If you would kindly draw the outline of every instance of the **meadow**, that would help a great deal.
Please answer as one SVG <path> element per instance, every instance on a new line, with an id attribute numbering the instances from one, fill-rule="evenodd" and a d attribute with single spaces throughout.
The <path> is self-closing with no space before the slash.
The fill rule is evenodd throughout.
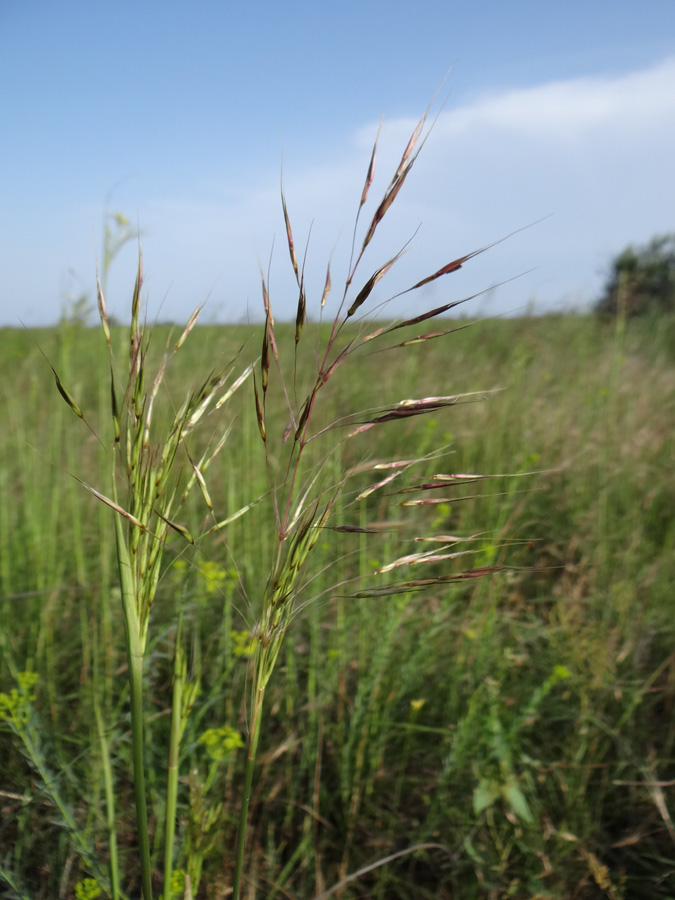
<path id="1" fill-rule="evenodd" d="M 341 446 L 339 464 L 354 468 L 381 458 L 422 460 L 406 475 L 409 485 L 429 483 L 437 472 L 496 476 L 421 494 L 438 502 L 401 506 L 409 496 L 397 481 L 369 495 L 360 480 L 332 511 L 340 527 L 322 530 L 269 686 L 253 780 L 242 896 L 273 898 L 622 898 L 675 898 L 675 656 L 673 604 L 675 577 L 675 358 L 672 322 L 603 323 L 582 315 L 480 321 L 439 341 L 409 346 L 405 357 L 366 353 L 326 388 L 321 415 L 329 418 L 401 399 L 484 391 L 462 403 L 377 429 Z M 112 896 L 109 867 L 113 847 L 124 898 L 142 893 L 131 778 L 133 749 L 124 622 L 115 549 L 114 512 L 71 475 L 104 492 L 110 483 L 110 387 L 106 345 L 101 331 L 66 323 L 55 329 L 0 331 L 3 422 L 0 440 L 0 897 L 25 899 Z M 274 514 L 252 385 L 245 383 L 217 425 L 228 438 L 208 469 L 208 493 L 218 523 L 262 497 L 242 515 L 193 544 L 169 528 L 145 652 L 145 744 L 150 852 L 154 890 L 161 892 L 162 846 L 169 823 L 165 785 L 176 701 L 181 709 L 172 863 L 175 896 L 230 897 L 237 821 L 242 800 L 256 623 L 275 546 Z M 167 371 L 157 407 L 169 419 L 186 394 L 223 366 L 240 371 L 260 356 L 261 326 L 196 326 Z M 431 562 L 429 572 L 497 571 L 402 593 L 376 592 L 400 573 L 372 582 L 383 562 L 410 553 L 409 538 L 436 534 L 466 538 L 470 556 Z M 181 511 L 181 524 L 194 535 L 204 533 L 204 495 L 197 490 Z M 60 398 L 45 355 L 85 416 L 89 429 Z M 155 327 L 147 365 L 160 360 L 170 328 Z M 277 343 L 292 354 L 294 326 L 276 325 Z M 312 381 L 312 354 L 298 365 L 297 382 Z M 284 430 L 284 415 L 269 414 L 268 433 Z M 189 449 L 197 459 L 216 417 Z M 128 330 L 112 328 L 111 343 L 124 348 Z M 307 322 L 317 346 L 326 327 Z"/>

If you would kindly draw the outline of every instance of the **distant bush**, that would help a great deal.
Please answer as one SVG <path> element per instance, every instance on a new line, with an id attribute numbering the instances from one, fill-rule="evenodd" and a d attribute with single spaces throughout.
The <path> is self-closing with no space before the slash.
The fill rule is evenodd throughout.
<path id="1" fill-rule="evenodd" d="M 653 314 L 675 314 L 675 233 L 654 237 L 645 247 L 628 246 L 613 262 L 610 275 L 603 294 L 595 306 L 596 312 L 603 316 L 614 316 L 620 311 L 631 317 Z"/>

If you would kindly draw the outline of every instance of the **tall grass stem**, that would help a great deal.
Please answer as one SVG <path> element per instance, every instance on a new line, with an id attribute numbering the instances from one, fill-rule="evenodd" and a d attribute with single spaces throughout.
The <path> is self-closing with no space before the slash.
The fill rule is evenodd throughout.
<path id="1" fill-rule="evenodd" d="M 136 593 L 128 546 L 125 539 L 121 515 L 116 515 L 115 520 L 116 537 L 126 636 L 131 707 L 132 735 L 132 748 L 136 810 L 137 832 L 142 879 L 143 900 L 152 900 L 151 864 L 145 784 L 143 701 L 143 652 L 140 631 L 140 625 L 136 605 Z"/>

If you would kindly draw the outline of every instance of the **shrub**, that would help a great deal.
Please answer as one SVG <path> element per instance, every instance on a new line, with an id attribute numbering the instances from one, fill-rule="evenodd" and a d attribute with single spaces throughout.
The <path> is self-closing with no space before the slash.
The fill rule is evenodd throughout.
<path id="1" fill-rule="evenodd" d="M 650 314 L 667 314 L 675 312 L 675 233 L 654 237 L 645 247 L 628 246 L 612 263 L 611 272 L 604 291 L 595 308 L 597 313 L 603 316 L 614 316 L 621 311 L 632 317 Z"/>

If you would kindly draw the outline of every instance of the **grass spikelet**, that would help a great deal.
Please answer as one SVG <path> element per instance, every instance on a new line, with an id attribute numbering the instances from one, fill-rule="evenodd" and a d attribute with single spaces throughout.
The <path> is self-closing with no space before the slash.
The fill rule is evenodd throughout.
<path id="1" fill-rule="evenodd" d="M 181 335 L 175 345 L 174 350 L 175 352 L 179 350 L 196 324 L 203 307 L 200 303 L 195 309 L 191 315 Z"/>
<path id="2" fill-rule="evenodd" d="M 288 216 L 287 206 L 282 182 L 281 189 L 281 193 L 282 207 L 286 231 L 289 253 L 293 269 L 296 279 L 299 285 L 299 271 L 297 258 L 294 243 L 289 215 Z"/>
<path id="3" fill-rule="evenodd" d="M 371 185 L 374 178 L 376 158 L 377 147 L 382 124 L 382 120 L 381 119 L 374 142 L 365 182 L 362 192 L 359 205 L 359 212 L 366 203 Z M 357 222 L 358 220 L 358 212 L 357 214 Z"/>
<path id="4" fill-rule="evenodd" d="M 320 304 L 321 309 L 323 309 L 332 286 L 331 280 L 330 269 L 330 262 L 327 266 L 325 282 Z"/>
<path id="5" fill-rule="evenodd" d="M 99 277 L 97 272 L 96 280 L 97 286 L 97 299 L 99 314 L 106 341 L 108 348 L 111 348 L 111 339 L 108 319 L 106 309 L 105 301 L 101 284 Z"/>
<path id="6" fill-rule="evenodd" d="M 263 338 L 260 364 L 261 368 L 261 380 L 263 393 L 267 392 L 270 364 L 269 329 L 269 319 L 267 319 L 263 331 Z"/>
<path id="7" fill-rule="evenodd" d="M 393 257 L 386 263 L 373 273 L 366 283 L 359 292 L 357 296 L 349 308 L 347 314 L 347 318 L 352 317 L 368 298 L 375 286 L 386 274 L 400 257 L 402 251 Z"/>
<path id="8" fill-rule="evenodd" d="M 264 444 L 266 441 L 266 430 L 264 422 L 264 414 L 263 405 L 258 390 L 256 381 L 254 375 L 254 390 L 256 415 L 259 431 Z"/>
<path id="9" fill-rule="evenodd" d="M 425 113 L 417 124 L 408 142 L 396 171 L 388 187 L 382 200 L 376 210 L 365 236 L 356 266 L 363 253 L 371 241 L 379 224 L 383 219 L 395 201 L 411 169 L 424 142 L 419 146 L 414 154 L 413 153 L 422 133 L 426 121 L 427 113 Z"/>
<path id="10" fill-rule="evenodd" d="M 300 283 L 299 297 L 296 315 L 295 332 L 295 340 L 296 346 L 299 341 L 305 323 L 306 313 L 306 299 L 304 285 L 304 277 Z"/>
<path id="11" fill-rule="evenodd" d="M 216 411 L 222 407 L 242 385 L 253 371 L 254 364 L 252 362 L 243 370 L 241 374 L 225 392 L 221 396 L 216 403 L 214 408 Z"/>
<path id="12" fill-rule="evenodd" d="M 63 385 L 54 367 L 49 364 L 54 376 L 57 389 L 61 396 L 72 410 L 80 419 L 84 419 L 84 415 L 80 408 L 67 390 Z"/>
<path id="13" fill-rule="evenodd" d="M 141 249 L 139 248 L 137 271 L 131 305 L 130 341 L 131 351 L 130 358 L 133 364 L 135 364 L 140 343 L 139 315 L 140 307 L 141 290 L 143 283 L 143 261 Z"/>
<path id="14" fill-rule="evenodd" d="M 185 539 L 189 543 L 194 545 L 195 542 L 187 527 L 170 519 L 158 510 L 155 510 L 156 514 L 161 520 Z"/>

